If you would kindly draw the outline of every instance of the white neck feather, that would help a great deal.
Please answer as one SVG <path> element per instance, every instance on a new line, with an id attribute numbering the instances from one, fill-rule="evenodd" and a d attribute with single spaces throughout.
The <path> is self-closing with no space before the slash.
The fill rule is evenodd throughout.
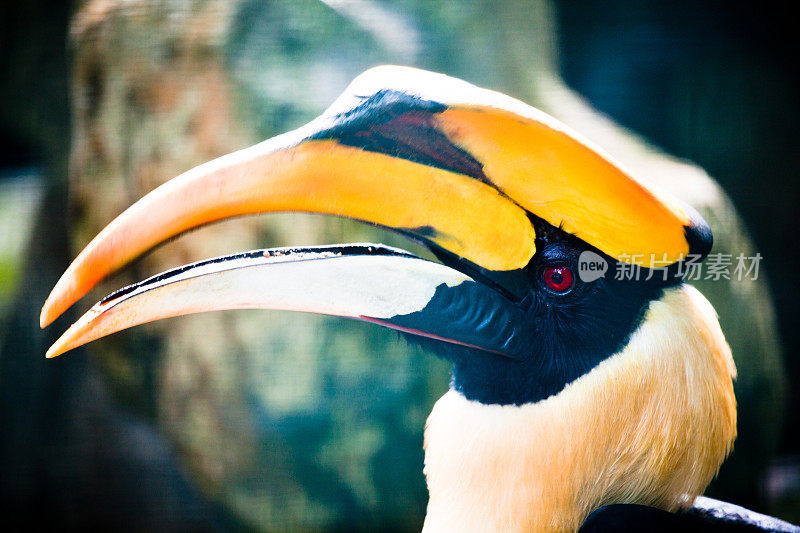
<path id="1" fill-rule="evenodd" d="M 668 290 L 660 300 L 652 303 L 643 322 L 624 349 L 546 400 L 520 406 L 485 405 L 467 399 L 452 389 L 438 401 L 428 419 L 425 435 L 425 470 L 430 496 L 424 531 L 491 531 L 514 532 L 575 531 L 592 510 L 605 504 L 638 502 L 670 510 L 689 505 L 711 480 L 730 449 L 736 433 L 735 401 L 731 381 L 735 371 L 729 348 L 718 325 L 714 310 L 701 294 L 687 285 Z"/>

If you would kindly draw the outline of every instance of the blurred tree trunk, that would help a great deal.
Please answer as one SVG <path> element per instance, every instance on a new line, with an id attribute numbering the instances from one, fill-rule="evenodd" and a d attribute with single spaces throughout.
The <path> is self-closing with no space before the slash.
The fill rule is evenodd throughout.
<path id="1" fill-rule="evenodd" d="M 67 36 L 71 11 L 70 2 L 33 1 L 4 3 L 0 10 L 0 124 L 3 142 L 9 140 L 14 149 L 25 148 L 42 168 L 45 192 L 30 234 L 15 301 L 0 325 L 0 504 L 6 529 L 13 531 L 41 528 L 92 529 L 104 528 L 151 529 L 157 525 L 173 529 L 199 529 L 208 517 L 174 463 L 174 456 L 164 438 L 144 424 L 123 412 L 110 396 L 108 388 L 81 351 L 65 361 L 46 361 L 42 354 L 75 315 L 70 311 L 47 330 L 37 328 L 39 307 L 73 255 L 68 246 L 67 177 L 71 132 L 68 84 Z"/>
<path id="2" fill-rule="evenodd" d="M 421 472 L 421 434 L 426 410 L 447 385 L 447 368 L 441 363 L 408 355 L 392 333 L 318 317 L 272 313 L 211 313 L 155 323 L 86 347 L 120 395 L 142 415 L 151 418 L 173 439 L 186 466 L 205 495 L 248 523 L 270 528 L 383 527 L 418 528 L 425 511 L 425 490 Z M 262 77 L 264 84 L 286 85 L 295 65 L 284 65 L 272 72 L 262 72 L 270 60 L 282 60 L 286 18 L 293 15 L 290 5 L 246 4 L 224 1 L 180 2 L 95 0 L 81 3 L 72 23 L 74 120 L 69 178 L 74 254 L 121 211 L 156 186 L 194 166 L 302 123 L 321 111 L 291 91 L 253 103 L 239 87 L 225 48 L 242 23 L 264 24 L 279 42 L 245 72 Z M 123 285 L 189 261 L 265 246 L 340 242 L 345 232 L 348 240 L 382 240 L 373 229 L 311 216 L 244 218 L 206 227 L 163 246 L 96 290 L 95 299 Z M 367 398 L 366 390 L 380 391 L 393 369 L 412 376 L 383 397 L 388 406 L 358 406 L 369 413 L 353 425 L 346 422 L 356 414 L 342 406 Z M 331 23 L 339 17 L 320 4 L 306 3 L 300 22 L 313 23 L 321 11 Z M 391 442 L 413 441 L 386 465 L 372 465 L 380 456 L 391 452 Z M 356 379 L 350 389 L 328 391 L 325 384 Z M 233 18 L 250 8 L 263 18 Z M 410 417 L 416 421 L 410 428 L 394 421 Z M 382 358 L 369 357 L 368 347 L 384 353 Z"/>

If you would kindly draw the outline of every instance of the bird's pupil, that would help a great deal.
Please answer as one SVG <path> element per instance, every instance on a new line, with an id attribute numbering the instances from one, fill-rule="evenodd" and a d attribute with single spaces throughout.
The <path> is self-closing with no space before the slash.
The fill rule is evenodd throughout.
<path id="1" fill-rule="evenodd" d="M 567 292 L 572 287 L 573 281 L 572 271 L 567 267 L 549 267 L 544 273 L 544 280 L 545 284 L 549 290 L 561 293 Z"/>

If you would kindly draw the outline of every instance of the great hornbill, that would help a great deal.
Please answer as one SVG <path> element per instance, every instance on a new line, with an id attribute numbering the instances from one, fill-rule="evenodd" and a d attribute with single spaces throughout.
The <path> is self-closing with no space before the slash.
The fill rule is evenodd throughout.
<path id="1" fill-rule="evenodd" d="M 160 318 L 220 309 L 261 308 L 314 312 L 363 320 L 397 329 L 453 363 L 452 387 L 436 404 L 425 427 L 425 471 L 430 495 L 425 531 L 548 531 L 630 529 L 754 528 L 798 531 L 792 525 L 699 497 L 732 447 L 736 432 L 733 361 L 711 305 L 681 277 L 687 263 L 704 257 L 712 247 L 712 232 L 696 211 L 630 175 L 607 154 L 547 115 L 513 98 L 438 74 L 387 65 L 362 73 L 327 111 L 304 127 L 194 168 L 149 193 L 110 223 L 76 258 L 54 288 L 41 311 L 41 327 L 46 326 L 106 276 L 165 240 L 204 224 L 249 213 L 300 211 L 342 216 L 389 228 L 426 245 L 441 262 L 426 261 L 405 251 L 371 243 L 252 251 L 181 266 L 115 292 L 91 308 L 47 352 L 49 358 L 113 332 Z M 583 261 L 601 270 L 583 272 Z"/>

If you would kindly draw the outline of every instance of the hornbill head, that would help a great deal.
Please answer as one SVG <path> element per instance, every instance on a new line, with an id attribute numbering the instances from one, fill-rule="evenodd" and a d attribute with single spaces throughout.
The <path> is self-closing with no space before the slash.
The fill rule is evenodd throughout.
<path id="1" fill-rule="evenodd" d="M 551 117 L 513 98 L 442 75 L 388 65 L 362 73 L 327 111 L 304 127 L 191 169 L 154 190 L 121 214 L 87 245 L 57 283 L 42 309 L 41 326 L 46 326 L 106 276 L 166 240 L 198 226 L 231 217 L 256 213 L 299 211 L 348 217 L 394 230 L 427 246 L 441 262 L 426 261 L 402 250 L 371 243 L 260 250 L 184 265 L 112 293 L 89 310 L 46 353 L 51 358 L 98 338 L 132 326 L 167 317 L 219 309 L 262 308 L 314 312 L 363 320 L 400 330 L 454 363 L 452 388 L 428 419 L 426 471 L 431 494 L 428 523 L 469 518 L 469 511 L 434 513 L 456 501 L 488 502 L 501 530 L 514 524 L 575 524 L 602 502 L 633 501 L 674 509 L 691 501 L 712 478 L 736 434 L 730 354 L 708 302 L 681 282 L 682 266 L 707 254 L 713 241 L 707 224 L 694 210 L 633 177 L 609 156 Z M 549 480 L 531 481 L 545 475 L 548 467 L 532 466 L 540 456 L 554 469 L 553 453 L 567 454 Z M 482 478 L 504 495 L 496 501 L 482 493 Z M 582 260 L 606 269 L 604 276 L 585 275 Z M 551 426 L 559 421 L 575 425 L 558 436 Z M 475 471 L 456 481 L 466 462 Z"/>

